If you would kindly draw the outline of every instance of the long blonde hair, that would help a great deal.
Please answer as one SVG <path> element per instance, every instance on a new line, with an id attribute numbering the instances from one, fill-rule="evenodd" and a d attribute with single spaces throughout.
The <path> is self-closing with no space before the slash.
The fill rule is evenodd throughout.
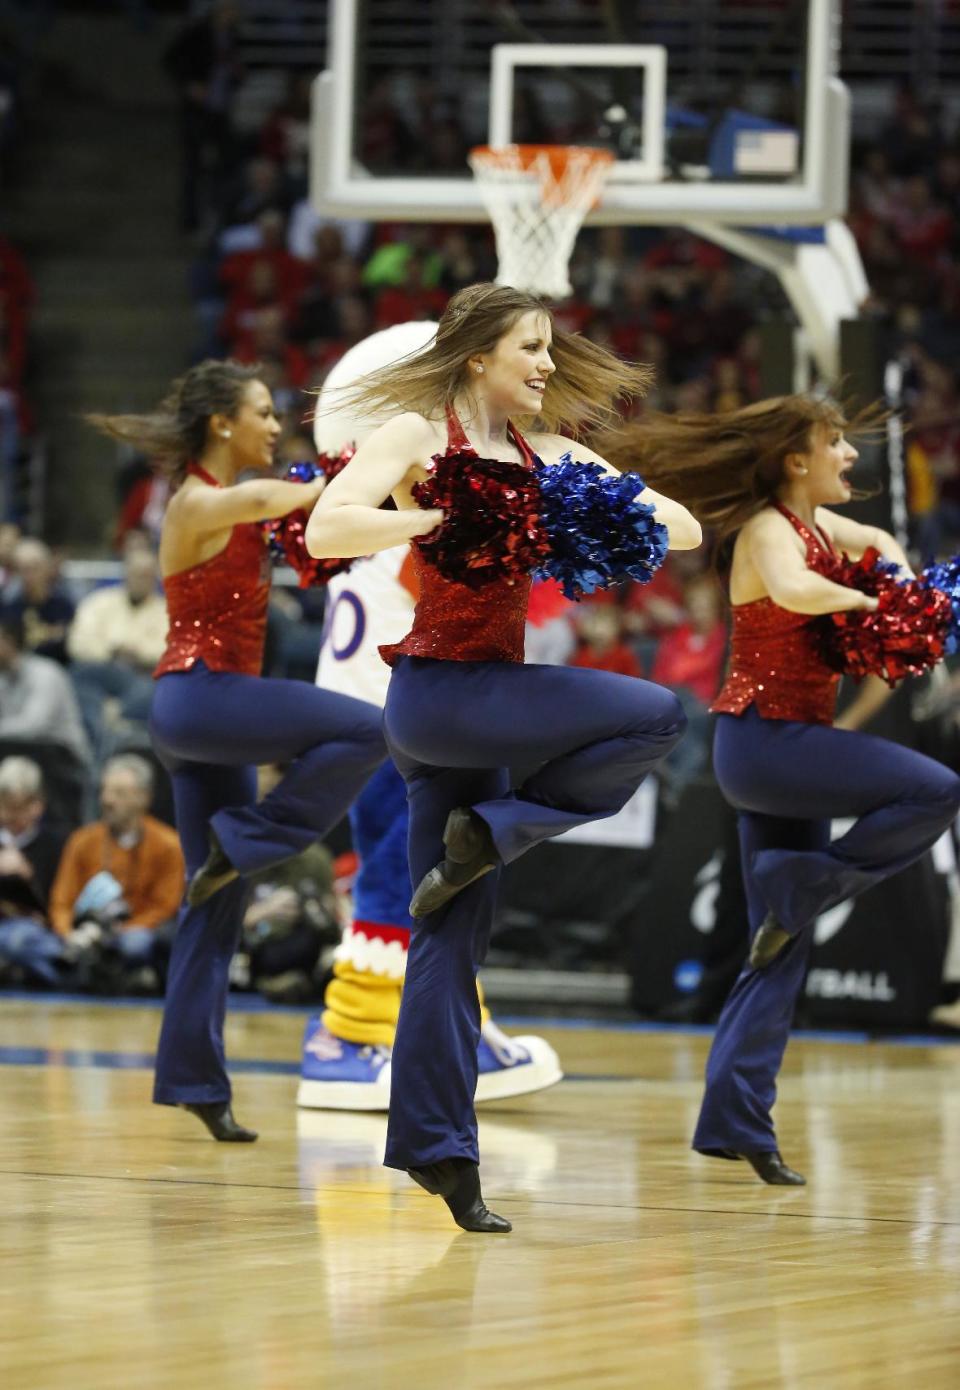
<path id="1" fill-rule="evenodd" d="M 491 352 L 521 316 L 531 311 L 541 314 L 552 324 L 551 355 L 557 369 L 547 380 L 541 413 L 535 417 L 536 428 L 546 433 L 612 423 L 619 399 L 642 395 L 651 383 L 653 373 L 649 367 L 627 363 L 581 335 L 569 333 L 555 325 L 551 313 L 539 298 L 525 291 L 481 282 L 458 291 L 448 303 L 440 319 L 435 339 L 426 349 L 406 357 L 387 368 L 362 377 L 354 386 L 337 393 L 337 408 L 375 417 L 412 410 L 431 418 L 442 419 L 469 382 L 468 365 L 470 357 Z"/>
<path id="2" fill-rule="evenodd" d="M 726 413 L 648 414 L 590 442 L 612 465 L 622 471 L 638 471 L 648 485 L 688 507 L 701 522 L 716 528 L 718 547 L 771 502 L 784 479 L 784 461 L 790 453 L 809 453 L 816 427 L 875 436 L 886 414 L 882 406 L 871 405 L 849 415 L 837 400 L 800 394 L 770 398 Z"/>

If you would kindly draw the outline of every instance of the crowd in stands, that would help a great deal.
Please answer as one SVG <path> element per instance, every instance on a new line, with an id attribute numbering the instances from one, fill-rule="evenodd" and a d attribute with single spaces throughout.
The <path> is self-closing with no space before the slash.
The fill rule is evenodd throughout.
<path id="1" fill-rule="evenodd" d="M 161 994 L 184 883 L 184 865 L 176 830 L 149 812 L 155 789 L 155 768 L 138 753 L 118 753 L 105 760 L 98 777 L 98 809 L 91 819 L 71 830 L 47 795 L 47 783 L 38 762 L 24 754 L 12 753 L 0 760 L 0 986 L 43 987 L 106 994 Z M 322 962 L 340 936 L 330 854 L 318 844 L 294 861 L 257 877 L 245 918 L 242 945 L 233 963 L 234 984 L 258 989 L 268 997 L 309 999 L 318 996 L 323 981 Z"/>
<path id="2" fill-rule="evenodd" d="M 0 982 L 105 990 L 159 991 L 184 869 L 172 831 L 168 785 L 150 750 L 147 728 L 154 665 L 163 647 L 167 615 L 158 583 L 156 545 L 169 488 L 145 459 L 127 460 L 115 536 L 123 579 L 76 596 L 61 577 L 59 560 L 40 539 L 22 536 L 8 501 L 0 526 Z M 488 227 L 377 224 L 320 216 L 308 202 L 309 91 L 304 73 L 291 73 L 285 96 L 256 131 L 235 120 L 234 105 L 243 74 L 234 7 L 225 3 L 183 27 L 164 59 L 179 102 L 183 153 L 180 222 L 196 248 L 191 283 L 197 325 L 195 357 L 224 356 L 261 364 L 283 419 L 282 462 L 313 454 L 307 395 L 352 344 L 377 329 L 415 318 L 436 319 L 454 290 L 496 273 L 495 247 Z M 960 143 L 935 110 L 903 92 L 887 131 L 855 154 L 851 220 L 872 284 L 869 311 L 887 326 L 890 352 L 904 362 L 910 432 L 907 453 L 913 540 L 921 552 L 955 548 L 960 534 L 960 406 L 954 349 L 960 346 Z M 659 409 L 727 409 L 759 397 L 760 322 L 783 305 L 772 279 L 681 229 L 605 228 L 583 232 L 570 266 L 575 295 L 557 308 L 558 322 L 657 368 L 651 403 Z M 652 678 L 678 691 L 690 730 L 666 768 L 665 796 L 675 799 L 708 762 L 711 701 L 721 681 L 727 639 L 722 599 L 702 553 L 674 554 L 649 586 L 629 584 L 573 606 L 550 584 L 535 587 L 528 631 L 528 656 Z M 279 997 L 312 997 L 337 931 L 338 910 L 331 856 L 321 848 L 255 884 L 234 979 Z M 461 168 L 466 147 L 457 119 L 425 83 L 375 83 L 362 107 L 361 146 L 370 168 Z M 19 253 L 0 236 L 0 466 L 31 427 L 23 389 L 31 283 Z M 325 607 L 323 592 L 274 588 L 266 672 L 312 680 Z M 15 129 L 16 83 L 0 62 L 0 187 Z"/>
<path id="3" fill-rule="evenodd" d="M 907 444 L 907 472 L 914 545 L 923 557 L 956 550 L 960 534 L 960 380 L 956 366 L 960 352 L 960 131 L 953 128 L 935 102 L 925 102 L 920 94 L 906 87 L 899 92 L 895 109 L 878 139 L 857 152 L 851 184 L 850 223 L 860 248 L 871 290 L 866 310 L 887 325 L 890 355 L 899 354 L 906 371 L 905 398 L 907 418 L 912 427 Z"/>
<path id="4" fill-rule="evenodd" d="M 20 506 L 20 481 L 24 459 L 29 455 L 35 424 L 28 397 L 30 363 L 29 342 L 29 318 L 35 295 L 33 282 L 22 251 L 5 233 L 2 217 L 2 208 L 15 178 L 21 126 L 20 55 L 15 44 L 0 31 L 0 520 L 16 516 Z"/>

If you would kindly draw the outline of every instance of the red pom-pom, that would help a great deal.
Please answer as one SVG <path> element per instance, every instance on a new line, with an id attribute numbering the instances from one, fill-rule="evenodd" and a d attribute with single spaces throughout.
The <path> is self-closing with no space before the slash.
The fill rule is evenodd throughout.
<path id="1" fill-rule="evenodd" d="M 817 570 L 836 583 L 878 598 L 878 609 L 837 612 L 828 615 L 822 626 L 824 657 L 833 668 L 860 681 L 867 675 L 878 675 L 892 687 L 906 676 L 924 674 L 941 659 L 953 610 L 948 595 L 912 580 L 898 581 L 872 547 L 857 561 L 851 561 L 846 555 L 818 565 Z"/>
<path id="2" fill-rule="evenodd" d="M 315 558 L 308 553 L 305 543 L 305 530 L 309 516 L 305 510 L 298 510 L 284 517 L 264 523 L 263 532 L 270 551 L 275 560 L 286 563 L 297 574 L 300 588 L 323 586 L 334 576 L 349 569 L 353 563 L 353 559 L 333 558 Z M 321 453 L 315 463 L 308 461 L 291 463 L 285 475 L 287 481 L 309 483 L 322 473 L 329 481 L 344 469 L 356 451 L 351 444 L 335 455 Z"/>
<path id="3" fill-rule="evenodd" d="M 302 588 L 322 586 L 336 575 L 349 569 L 353 563 L 353 559 L 335 558 L 316 558 L 310 555 L 305 544 L 305 531 L 309 516 L 305 510 L 298 510 L 282 518 L 265 524 L 265 532 L 271 552 L 294 570 L 298 577 L 298 587 Z"/>
<path id="4" fill-rule="evenodd" d="M 535 474 L 519 463 L 480 459 L 467 452 L 435 456 L 430 478 L 413 486 L 412 494 L 422 509 L 442 509 L 446 515 L 443 524 L 415 543 L 444 578 L 477 589 L 497 580 L 512 582 L 529 573 L 548 552 L 549 546 L 538 517 L 539 485 Z"/>
<path id="5" fill-rule="evenodd" d="M 325 475 L 328 482 L 338 475 L 343 470 L 353 457 L 356 451 L 355 446 L 351 444 L 346 446 L 337 454 L 319 453 L 317 460 L 318 469 Z"/>

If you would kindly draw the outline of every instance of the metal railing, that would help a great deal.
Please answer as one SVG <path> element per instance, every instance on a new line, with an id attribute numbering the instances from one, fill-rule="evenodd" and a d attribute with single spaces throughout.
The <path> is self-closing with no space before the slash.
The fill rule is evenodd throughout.
<path id="1" fill-rule="evenodd" d="M 489 0 L 365 0 L 366 37 L 365 62 L 370 70 L 409 65 L 444 85 L 456 84 L 459 74 L 487 71 L 491 43 L 524 40 L 524 26 L 531 40 L 595 43 L 612 37 L 601 6 L 576 10 L 549 0 L 524 0 L 508 5 Z M 710 86 L 736 78 L 746 49 L 765 45 L 766 78 L 789 77 L 795 69 L 797 46 L 792 36 L 802 17 L 802 0 L 746 4 L 731 0 L 685 0 L 684 5 L 664 5 L 661 0 L 637 0 L 621 38 L 625 42 L 661 41 L 669 47 L 671 68 L 683 78 Z M 843 0 L 840 67 L 847 82 L 914 82 L 932 99 L 948 95 L 960 77 L 960 7 L 947 0 Z M 299 67 L 319 72 L 325 65 L 328 20 L 334 0 L 246 0 L 242 33 L 244 56 L 251 66 Z"/>

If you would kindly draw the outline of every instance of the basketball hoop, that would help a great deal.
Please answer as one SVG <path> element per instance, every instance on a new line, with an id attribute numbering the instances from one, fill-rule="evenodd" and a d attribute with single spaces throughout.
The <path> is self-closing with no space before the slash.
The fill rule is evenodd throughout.
<path id="1" fill-rule="evenodd" d="M 552 145 L 511 145 L 495 148 L 483 146 L 471 150 L 469 160 L 495 230 L 498 259 L 497 282 L 558 300 L 573 293 L 567 270 L 576 238 L 587 212 L 598 203 L 605 179 L 616 162 L 610 151 L 589 147 Z"/>

